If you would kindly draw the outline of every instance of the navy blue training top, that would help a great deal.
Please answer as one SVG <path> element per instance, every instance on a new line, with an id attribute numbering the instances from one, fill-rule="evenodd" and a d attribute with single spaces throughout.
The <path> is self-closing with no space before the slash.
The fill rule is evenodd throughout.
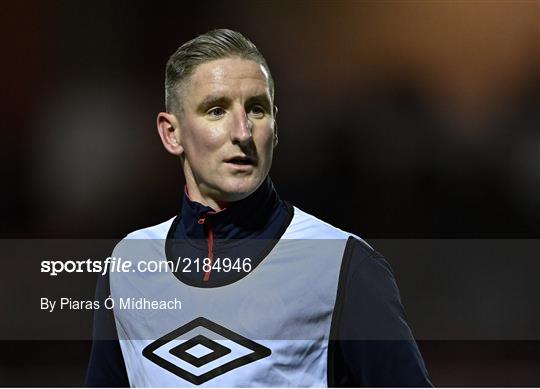
<path id="1" fill-rule="evenodd" d="M 381 255 L 359 240 L 352 238 L 348 241 L 341 271 L 328 355 L 328 385 L 338 387 L 428 387 L 432 385 L 422 357 L 407 324 L 397 285 L 389 265 Z M 178 251 L 193 257 L 206 256 L 210 230 L 213 239 L 219 242 L 231 239 L 240 239 L 249 242 L 262 241 L 264 245 L 248 245 L 255 266 L 269 251 L 268 243 L 277 242 L 291 221 L 293 214 L 292 207 L 280 199 L 268 177 L 253 194 L 219 212 L 192 200 L 185 193 L 181 212 L 174 220 L 167 238 L 166 255 L 175 258 Z M 100 309 L 94 313 L 94 338 L 85 385 L 91 387 L 129 387 L 129 382 L 118 339 L 112 310 Z M 237 274 L 218 273 L 192 273 L 175 274 L 180 281 L 193 285 L 207 287 L 219 286 L 236 281 Z M 96 291 L 96 299 L 103 303 L 110 293 L 108 274 L 99 278 Z M 186 240 L 201 243 L 185 245 Z"/>

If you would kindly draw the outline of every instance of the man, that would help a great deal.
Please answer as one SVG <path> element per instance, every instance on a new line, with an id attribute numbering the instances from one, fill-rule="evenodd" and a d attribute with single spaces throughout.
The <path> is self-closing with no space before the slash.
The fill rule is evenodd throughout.
<path id="1" fill-rule="evenodd" d="M 238 32 L 222 29 L 208 32 L 182 45 L 169 59 L 166 70 L 166 111 L 158 114 L 156 125 L 165 149 L 180 158 L 186 182 L 182 210 L 178 216 L 164 223 L 129 234 L 117 247 L 113 256 L 182 260 L 182 267 L 170 267 L 171 273 L 153 273 L 142 271 L 112 274 L 99 280 L 97 294 L 102 302 L 109 296 L 118 302 L 144 298 L 156 301 L 183 300 L 181 309 L 139 310 L 115 308 L 96 312 L 94 341 L 87 379 L 88 386 L 241 386 L 431 386 L 423 361 L 406 322 L 397 287 L 388 265 L 380 255 L 359 238 L 331 226 L 281 200 L 268 176 L 277 139 L 274 99 L 274 83 L 267 63 L 256 47 Z"/>

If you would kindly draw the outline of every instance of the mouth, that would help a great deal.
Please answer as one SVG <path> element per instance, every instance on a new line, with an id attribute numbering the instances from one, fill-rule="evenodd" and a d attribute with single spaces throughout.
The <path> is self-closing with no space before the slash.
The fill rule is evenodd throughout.
<path id="1" fill-rule="evenodd" d="M 226 162 L 226 163 L 243 166 L 255 166 L 257 162 L 256 158 L 255 158 L 248 156 L 235 156 L 224 161 Z"/>

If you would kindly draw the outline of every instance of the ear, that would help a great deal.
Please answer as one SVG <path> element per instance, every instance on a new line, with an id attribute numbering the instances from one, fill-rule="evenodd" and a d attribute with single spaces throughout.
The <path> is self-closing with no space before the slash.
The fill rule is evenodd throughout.
<path id="1" fill-rule="evenodd" d="M 274 106 L 273 118 L 274 122 L 274 132 L 273 147 L 276 147 L 278 143 L 278 131 L 276 118 L 277 118 L 278 107 L 275 104 Z"/>
<path id="2" fill-rule="evenodd" d="M 178 121 L 175 115 L 165 112 L 160 112 L 157 117 L 157 129 L 163 144 L 163 145 L 168 152 L 174 155 L 180 156 L 184 151 L 181 145 L 180 140 L 180 131 Z"/>

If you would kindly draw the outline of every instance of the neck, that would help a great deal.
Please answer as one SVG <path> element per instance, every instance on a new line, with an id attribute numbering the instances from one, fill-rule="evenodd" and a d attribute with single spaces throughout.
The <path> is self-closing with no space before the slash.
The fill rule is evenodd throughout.
<path id="1" fill-rule="evenodd" d="M 193 195 L 191 189 L 190 191 L 186 185 L 185 190 L 185 195 L 190 201 L 199 203 L 207 207 L 209 207 L 213 210 L 217 212 L 221 211 L 227 208 L 230 203 L 217 201 L 210 197 L 206 197 L 198 195 Z"/>
<path id="2" fill-rule="evenodd" d="M 226 238 L 241 238 L 255 233 L 274 218 L 276 209 L 281 203 L 277 194 L 268 176 L 255 192 L 246 198 L 235 202 L 228 203 L 226 209 L 219 207 L 220 204 L 216 202 L 217 209 L 210 205 L 193 199 L 190 188 L 186 186 L 183 206 L 182 211 L 182 224 L 184 225 L 186 235 L 192 238 L 205 238 L 205 234 L 204 225 L 200 224 L 199 220 L 208 216 L 213 229 L 215 239 Z"/>
<path id="3" fill-rule="evenodd" d="M 188 181 L 185 187 L 185 195 L 190 201 L 199 203 L 203 205 L 211 208 L 215 211 L 218 212 L 227 208 L 229 204 L 228 202 L 219 201 L 215 199 L 215 198 L 211 196 L 207 196 L 203 195 L 197 185 Z"/>

